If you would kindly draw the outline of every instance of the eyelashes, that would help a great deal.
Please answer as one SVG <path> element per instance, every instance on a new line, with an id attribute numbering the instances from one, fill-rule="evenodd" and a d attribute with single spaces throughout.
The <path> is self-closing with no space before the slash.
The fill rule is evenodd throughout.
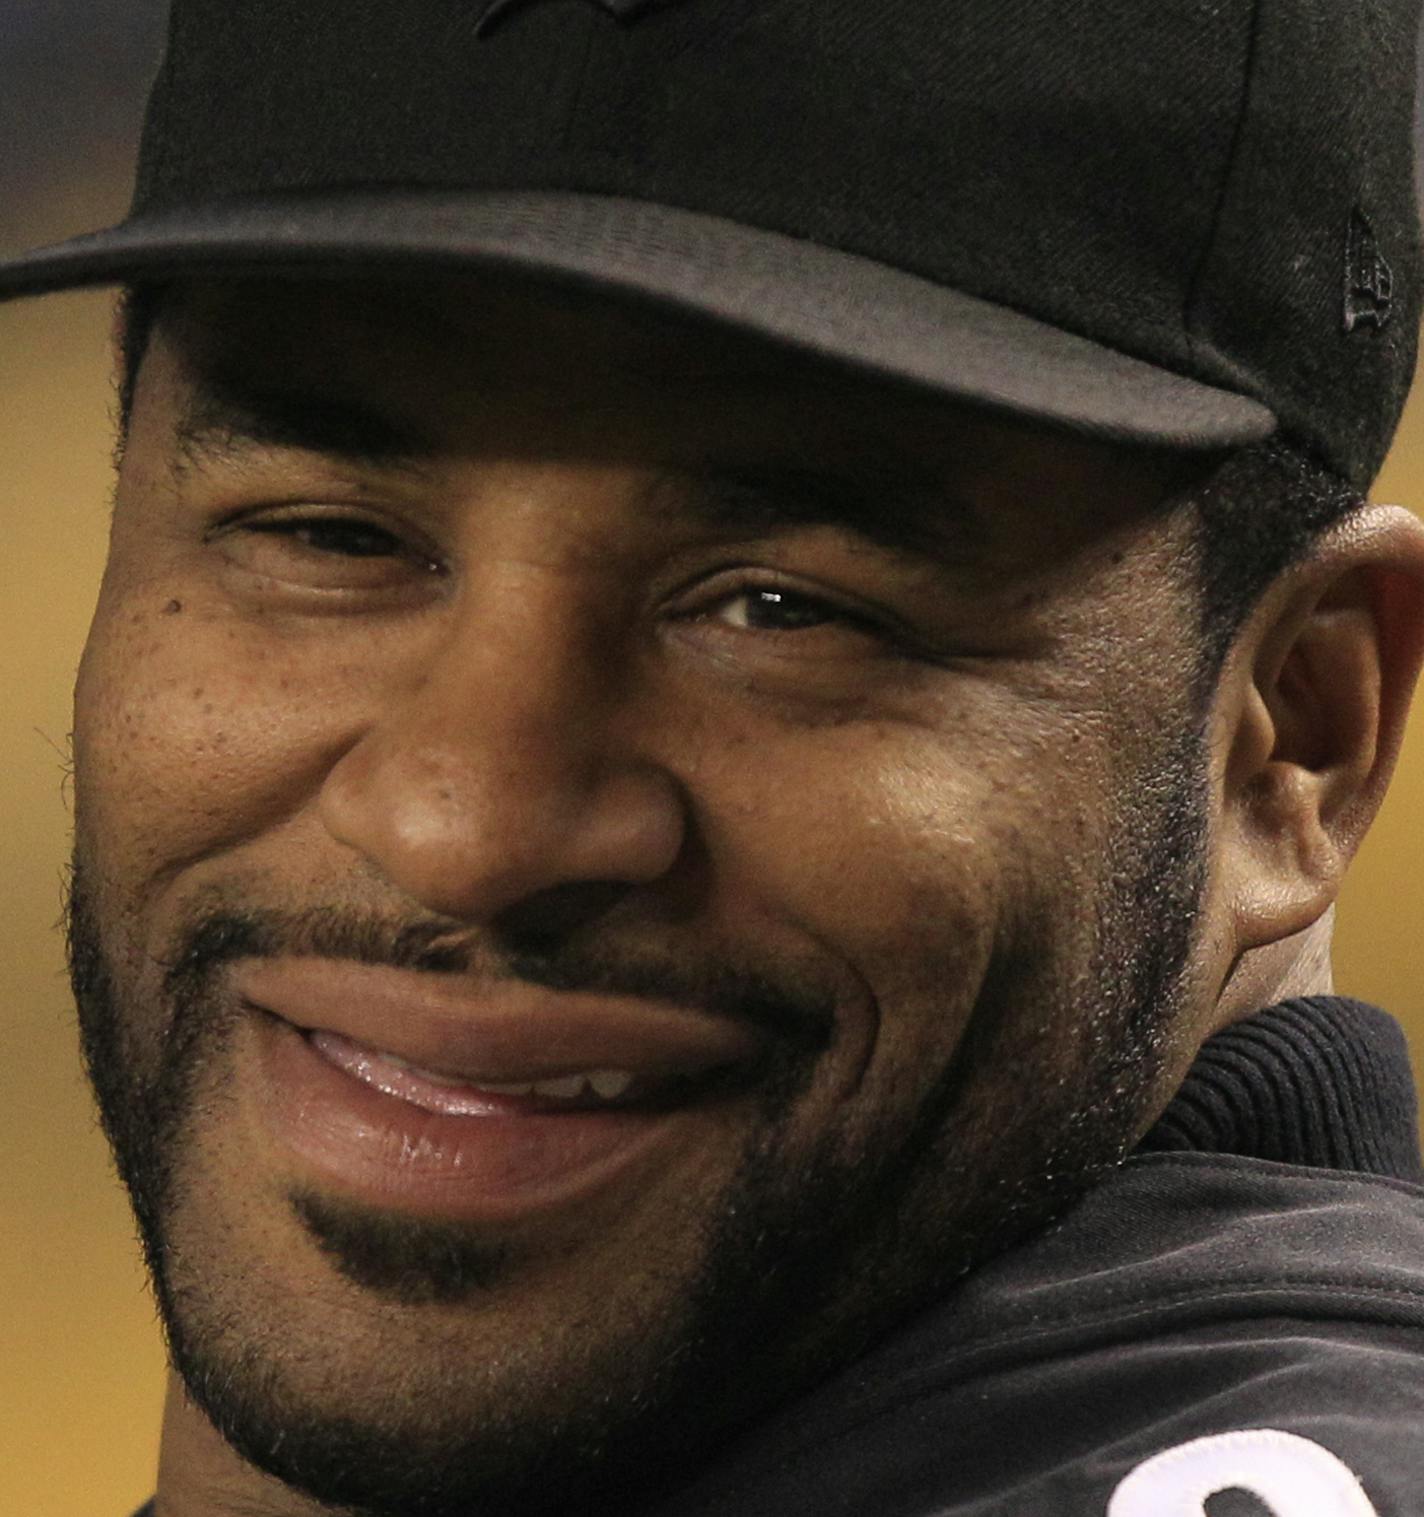
<path id="1" fill-rule="evenodd" d="M 864 614 L 853 612 L 824 597 L 792 588 L 780 583 L 747 583 L 739 587 L 729 586 L 698 614 L 702 617 L 742 631 L 790 635 L 841 627 L 871 635 L 883 632 Z"/>
<path id="2" fill-rule="evenodd" d="M 224 535 L 230 537 L 248 533 L 258 539 L 257 552 L 285 553 L 318 567 L 322 560 L 359 565 L 411 565 L 427 573 L 440 572 L 442 566 L 429 554 L 405 542 L 395 532 L 363 517 L 322 513 L 249 519 L 233 524 Z M 831 599 L 781 582 L 744 580 L 727 586 L 693 614 L 745 631 L 791 633 L 840 624 L 874 631 L 870 617 L 838 604 Z"/>
<path id="3" fill-rule="evenodd" d="M 245 530 L 290 539 L 293 543 L 317 553 L 360 559 L 404 557 L 405 549 L 394 534 L 383 528 L 358 518 L 315 517 L 250 523 Z"/>
<path id="4" fill-rule="evenodd" d="M 362 606 L 419 606 L 450 576 L 450 566 L 434 549 L 400 524 L 379 522 L 358 511 L 296 507 L 247 513 L 219 524 L 207 537 L 241 575 L 244 595 L 277 599 L 299 611 L 304 601 L 315 610 L 358 612 Z M 786 572 L 766 565 L 730 563 L 725 557 L 666 596 L 657 615 L 689 636 L 720 639 L 726 652 L 740 647 L 745 658 L 812 659 L 819 664 L 860 661 L 877 653 L 912 654 L 920 641 L 890 612 L 838 591 L 791 582 Z"/>
<path id="5" fill-rule="evenodd" d="M 227 565 L 275 592 L 340 596 L 387 595 L 427 589 L 445 570 L 435 553 L 395 529 L 350 511 L 293 510 L 283 513 L 242 515 L 219 524 L 208 532 L 205 542 L 218 549 Z"/>

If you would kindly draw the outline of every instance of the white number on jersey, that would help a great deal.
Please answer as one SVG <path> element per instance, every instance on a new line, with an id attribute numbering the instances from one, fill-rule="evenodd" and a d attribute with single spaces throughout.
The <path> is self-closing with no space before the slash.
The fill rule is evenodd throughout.
<path id="1" fill-rule="evenodd" d="M 1335 1455 L 1309 1439 L 1269 1428 L 1227 1432 L 1194 1440 L 1149 1458 L 1124 1478 L 1109 1502 L 1106 1517 L 1204 1517 L 1207 1498 L 1231 1490 L 1242 1490 L 1259 1498 L 1275 1517 L 1379 1517 L 1353 1472 Z"/>

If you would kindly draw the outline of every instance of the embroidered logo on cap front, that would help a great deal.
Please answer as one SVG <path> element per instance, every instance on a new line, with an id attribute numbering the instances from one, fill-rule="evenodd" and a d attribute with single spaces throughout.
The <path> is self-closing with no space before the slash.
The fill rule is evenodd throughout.
<path id="1" fill-rule="evenodd" d="M 1348 333 L 1363 325 L 1372 325 L 1377 329 L 1383 328 L 1389 320 L 1393 295 L 1393 272 L 1381 249 L 1369 220 L 1357 207 L 1350 215 L 1346 241 L 1344 330 Z"/>
<path id="2" fill-rule="evenodd" d="M 587 0 L 587 2 L 599 6 L 621 23 L 630 24 L 649 11 L 673 3 L 675 0 Z M 485 36 L 513 12 L 539 0 L 493 0 L 478 23 L 475 34 L 480 37 Z"/>

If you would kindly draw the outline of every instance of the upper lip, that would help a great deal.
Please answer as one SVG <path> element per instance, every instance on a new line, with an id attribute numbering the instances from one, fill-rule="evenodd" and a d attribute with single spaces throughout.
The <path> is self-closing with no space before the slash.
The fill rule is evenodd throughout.
<path id="1" fill-rule="evenodd" d="M 618 1069 L 649 1078 L 694 1077 L 754 1058 L 766 1045 L 761 1033 L 731 1019 L 649 999 L 550 991 L 516 980 L 477 982 L 459 975 L 438 975 L 315 957 L 242 959 L 234 965 L 232 987 L 243 1002 L 275 1015 L 303 1032 L 331 1032 L 424 1069 L 471 1083 L 537 1081 L 590 1070 Z"/>

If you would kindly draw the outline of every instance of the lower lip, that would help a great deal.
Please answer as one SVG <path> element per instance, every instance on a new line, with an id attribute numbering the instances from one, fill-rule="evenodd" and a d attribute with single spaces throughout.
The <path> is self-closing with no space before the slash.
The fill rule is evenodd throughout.
<path id="1" fill-rule="evenodd" d="M 261 1118 L 268 1131 L 298 1160 L 305 1178 L 356 1201 L 411 1213 L 471 1221 L 505 1221 L 584 1198 L 639 1170 L 654 1150 L 672 1141 L 684 1113 L 630 1109 L 549 1111 L 530 1109 L 516 1098 L 491 1098 L 489 1109 L 472 1115 L 439 1115 L 371 1087 L 328 1062 L 292 1025 L 262 1012 L 256 1019 L 261 1076 L 256 1089 Z"/>

